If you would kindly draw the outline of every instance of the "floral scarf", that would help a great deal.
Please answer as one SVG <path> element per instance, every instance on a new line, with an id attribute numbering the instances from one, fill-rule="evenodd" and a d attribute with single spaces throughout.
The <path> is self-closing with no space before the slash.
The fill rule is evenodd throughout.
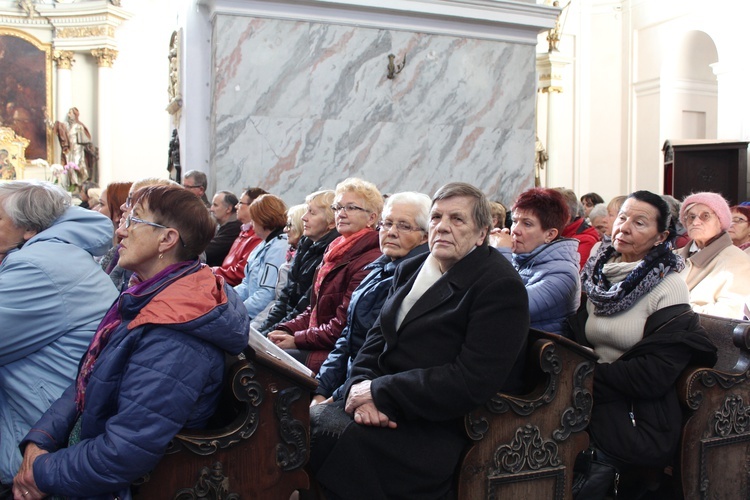
<path id="1" fill-rule="evenodd" d="M 322 262 L 317 272 L 313 286 L 315 297 L 319 296 L 320 289 L 325 278 L 329 272 L 341 262 L 346 255 L 354 246 L 359 241 L 374 229 L 367 227 L 347 237 L 339 236 L 330 243 L 324 254 Z M 317 326 L 317 308 L 312 308 L 310 318 L 310 326 Z"/>
<path id="2" fill-rule="evenodd" d="M 106 346 L 112 334 L 122 322 L 122 315 L 119 307 L 120 301 L 119 298 L 111 307 L 102 320 L 83 358 L 76 381 L 76 395 L 75 399 L 78 412 L 82 413 L 85 403 L 85 395 L 87 386 L 97 359 Z M 146 290 L 153 284 L 179 269 L 193 265 L 200 265 L 199 261 L 186 261 L 170 265 L 149 279 L 138 283 L 126 291 L 130 294 L 137 295 Z"/>
<path id="3" fill-rule="evenodd" d="M 596 257 L 589 260 L 584 267 L 581 276 L 583 290 L 595 307 L 594 314 L 601 316 L 609 316 L 628 309 L 641 297 L 658 285 L 670 271 L 680 272 L 685 266 L 683 259 L 672 251 L 672 242 L 665 242 L 653 248 L 626 277 L 623 281 L 611 284 L 602 271 L 604 266 L 610 260 L 619 256 L 613 245 L 600 250 Z"/>

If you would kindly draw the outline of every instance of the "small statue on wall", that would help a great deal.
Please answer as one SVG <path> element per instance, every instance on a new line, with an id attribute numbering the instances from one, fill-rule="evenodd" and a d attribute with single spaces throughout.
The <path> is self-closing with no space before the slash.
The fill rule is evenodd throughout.
<path id="1" fill-rule="evenodd" d="M 173 129 L 172 138 L 169 143 L 168 164 L 167 168 L 170 180 L 181 183 L 181 171 L 180 148 L 179 138 L 177 129 Z"/>
<path id="2" fill-rule="evenodd" d="M 74 107 L 69 110 L 65 122 L 56 121 L 53 126 L 61 147 L 61 165 L 73 167 L 68 169 L 71 185 L 79 185 L 88 179 L 98 183 L 98 173 L 97 169 L 98 149 L 92 145 L 92 137 L 88 129 L 79 119 L 79 110 Z"/>

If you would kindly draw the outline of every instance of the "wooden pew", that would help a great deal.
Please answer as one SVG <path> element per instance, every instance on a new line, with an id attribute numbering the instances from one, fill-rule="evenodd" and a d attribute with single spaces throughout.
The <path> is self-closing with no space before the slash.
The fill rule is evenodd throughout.
<path id="1" fill-rule="evenodd" d="M 573 467 L 577 454 L 588 447 L 588 434 L 584 432 L 589 422 L 593 400 L 593 373 L 597 357 L 593 352 L 563 337 L 532 329 L 529 338 L 529 356 L 527 370 L 532 387 L 529 392 L 521 396 L 513 396 L 500 393 L 483 407 L 465 416 L 465 428 L 473 443 L 459 467 L 457 482 L 458 498 L 467 500 L 505 498 L 551 499 L 558 500 L 571 498 Z"/>
<path id="2" fill-rule="evenodd" d="M 225 421 L 210 430 L 181 431 L 171 442 L 167 453 L 154 470 L 134 487 L 134 498 L 145 500 L 189 500 L 203 498 L 217 500 L 262 499 L 288 499 L 294 490 L 309 488 L 309 479 L 304 467 L 309 457 L 309 413 L 310 395 L 317 385 L 316 380 L 292 369 L 290 365 L 262 349 L 248 349 L 248 359 L 236 359 L 230 369 L 225 385 L 227 389 L 217 412 Z"/>
<path id="3" fill-rule="evenodd" d="M 674 472 L 677 493 L 687 499 L 719 498 L 724 499 L 750 499 L 750 322 L 700 315 L 701 323 L 718 349 L 718 360 L 715 368 L 688 368 L 680 378 L 677 386 L 685 417 L 678 460 Z"/>

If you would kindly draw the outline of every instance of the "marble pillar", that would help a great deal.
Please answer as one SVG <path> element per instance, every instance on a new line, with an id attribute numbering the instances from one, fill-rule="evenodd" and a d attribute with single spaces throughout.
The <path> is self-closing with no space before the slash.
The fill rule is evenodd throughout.
<path id="1" fill-rule="evenodd" d="M 227 189 L 239 193 L 244 186 L 260 186 L 283 197 L 288 204 L 302 203 L 305 195 L 320 188 L 332 188 L 345 177 L 358 176 L 375 183 L 386 194 L 411 189 L 432 195 L 438 187 L 449 181 L 466 181 L 483 189 L 492 198 L 508 204 L 521 192 L 534 184 L 535 104 L 535 45 L 484 39 L 335 24 L 241 16 L 216 15 L 213 22 L 213 91 L 211 125 L 211 173 L 216 190 Z M 396 68 L 403 63 L 403 70 L 389 79 L 390 54 Z"/>

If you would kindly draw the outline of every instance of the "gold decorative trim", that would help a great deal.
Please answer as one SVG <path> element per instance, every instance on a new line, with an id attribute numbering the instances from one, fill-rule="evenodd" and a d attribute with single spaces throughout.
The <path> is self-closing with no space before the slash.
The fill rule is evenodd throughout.
<path id="1" fill-rule="evenodd" d="M 112 26 L 79 26 L 77 27 L 69 27 L 57 28 L 55 31 L 56 38 L 66 39 L 77 38 L 102 37 L 106 37 L 115 38 L 115 28 Z"/>
<path id="2" fill-rule="evenodd" d="M 539 89 L 539 92 L 546 93 L 562 93 L 563 91 L 563 87 L 561 86 L 547 86 L 549 87 L 544 87 Z"/>
<path id="3" fill-rule="evenodd" d="M 112 49 L 104 48 L 99 49 L 95 49 L 91 50 L 91 53 L 96 60 L 99 67 L 112 67 L 116 58 L 118 54 L 118 51 Z"/>
<path id="4" fill-rule="evenodd" d="M 68 70 L 72 68 L 72 64 L 75 60 L 73 51 L 68 51 L 54 50 L 52 57 L 58 68 L 59 69 L 68 69 Z"/>

